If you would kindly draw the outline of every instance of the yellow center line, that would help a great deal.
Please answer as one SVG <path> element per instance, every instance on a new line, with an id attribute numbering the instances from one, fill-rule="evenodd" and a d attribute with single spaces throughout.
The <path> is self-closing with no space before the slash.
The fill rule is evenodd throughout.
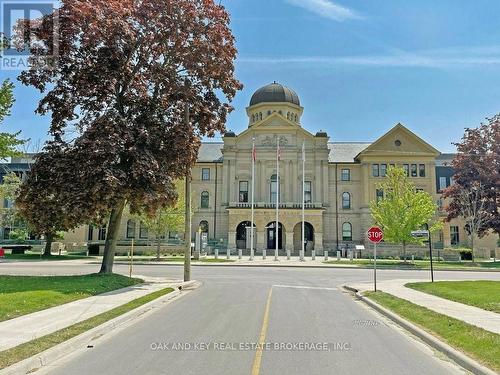
<path id="1" fill-rule="evenodd" d="M 251 375 L 259 375 L 263 351 L 263 346 L 265 342 L 268 325 L 269 319 L 269 314 L 272 292 L 272 288 L 271 286 L 268 296 L 264 314 L 262 327 L 259 339 L 259 345 L 256 351 L 252 368 Z"/>

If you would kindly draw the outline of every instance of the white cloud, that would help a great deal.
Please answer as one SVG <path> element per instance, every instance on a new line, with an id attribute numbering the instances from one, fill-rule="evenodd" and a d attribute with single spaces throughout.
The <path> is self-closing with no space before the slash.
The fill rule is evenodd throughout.
<path id="1" fill-rule="evenodd" d="M 378 66 L 383 67 L 407 67 L 440 68 L 496 65 L 500 65 L 500 47 L 494 46 L 480 47 L 458 47 L 439 49 L 415 51 L 416 52 L 397 51 L 391 54 L 379 55 L 360 55 L 338 56 L 305 56 L 271 57 L 248 56 L 237 59 L 241 63 L 287 64 L 324 65 Z"/>
<path id="2" fill-rule="evenodd" d="M 323 17 L 331 19 L 340 22 L 351 19 L 362 19 L 362 17 L 356 12 L 346 7 L 339 5 L 328 0 L 284 0 L 292 5 L 296 6 L 301 7 L 309 11 L 317 14 Z"/>

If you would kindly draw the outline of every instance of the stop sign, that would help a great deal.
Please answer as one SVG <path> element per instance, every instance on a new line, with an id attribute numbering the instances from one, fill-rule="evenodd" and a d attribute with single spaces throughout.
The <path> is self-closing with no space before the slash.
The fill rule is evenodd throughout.
<path id="1" fill-rule="evenodd" d="M 377 243 L 381 242 L 383 238 L 383 234 L 382 230 L 378 227 L 371 227 L 367 232 L 368 239 L 373 243 Z"/>

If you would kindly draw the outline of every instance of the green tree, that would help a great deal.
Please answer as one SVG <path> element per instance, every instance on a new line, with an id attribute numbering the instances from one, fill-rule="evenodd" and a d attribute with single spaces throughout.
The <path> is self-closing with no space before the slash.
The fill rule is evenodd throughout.
<path id="1" fill-rule="evenodd" d="M 184 180 L 178 180 L 175 185 L 178 197 L 175 203 L 169 206 L 157 209 L 156 212 L 150 213 L 144 213 L 134 216 L 141 221 L 148 230 L 148 232 L 155 235 L 156 245 L 157 259 L 160 259 L 161 237 L 168 231 L 182 231 L 184 226 L 185 218 L 184 213 L 185 207 Z"/>
<path id="2" fill-rule="evenodd" d="M 10 172 L 3 177 L 3 182 L 0 186 L 0 193 L 4 200 L 10 203 L 10 204 L 3 208 L 1 212 L 0 222 L 3 227 L 7 227 L 11 229 L 11 232 L 9 232 L 9 237 L 12 238 L 12 228 L 17 226 L 20 220 L 16 207 L 14 203 L 18 196 L 21 183 L 21 179 L 14 173 Z"/>
<path id="3" fill-rule="evenodd" d="M 12 133 L 0 132 L 0 158 L 3 159 L 14 156 L 18 156 L 19 152 L 16 150 L 17 146 L 21 145 L 26 142 L 17 138 L 20 132 Z M 13 83 L 6 79 L 0 86 L 0 123 L 2 123 L 5 118 L 10 115 L 10 111 L 12 106 L 14 102 L 13 90 L 14 86 Z"/>
<path id="4" fill-rule="evenodd" d="M 405 170 L 401 168 L 389 168 L 386 176 L 383 182 L 376 187 L 384 191 L 384 198 L 379 200 L 375 200 L 370 203 L 371 212 L 374 222 L 384 231 L 384 240 L 391 243 L 402 244 L 403 258 L 406 263 L 406 246 L 409 244 L 422 244 L 424 240 L 411 237 L 411 231 L 421 229 L 423 225 L 427 224 L 431 233 L 440 228 L 442 224 L 436 217 L 437 206 L 429 193 L 417 190 L 412 182 L 407 178 Z"/>

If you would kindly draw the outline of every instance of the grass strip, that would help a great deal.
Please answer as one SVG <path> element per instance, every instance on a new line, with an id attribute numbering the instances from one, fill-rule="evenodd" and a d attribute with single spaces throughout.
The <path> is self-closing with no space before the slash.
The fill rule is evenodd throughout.
<path id="1" fill-rule="evenodd" d="M 434 261 L 432 266 L 436 269 L 457 269 L 461 270 L 466 269 L 479 269 L 483 268 L 487 269 L 500 270 L 500 262 L 454 262 Z M 413 264 L 410 259 L 406 262 L 399 260 L 377 260 L 377 268 L 414 269 L 430 269 L 430 262 L 417 260 Z M 373 268 L 373 261 L 368 259 L 355 259 L 351 261 L 340 261 L 334 260 L 322 262 L 328 264 L 350 266 L 348 265 L 361 266 L 367 268 Z"/>
<path id="2" fill-rule="evenodd" d="M 0 321 L 6 320 L 91 296 L 111 291 L 130 286 L 143 282 L 140 278 L 131 278 L 117 274 L 89 274 L 87 275 L 65 276 L 0 276 Z"/>
<path id="3" fill-rule="evenodd" d="M 0 352 L 0 370 L 23 360 L 31 357 L 87 331 L 136 308 L 173 291 L 173 288 L 164 288 L 134 300 L 88 319 L 52 333 L 14 347 Z"/>
<path id="4" fill-rule="evenodd" d="M 426 331 L 473 358 L 484 365 L 496 371 L 500 371 L 500 335 L 485 330 L 436 312 L 383 292 L 372 292 L 368 291 L 362 294 L 388 309 L 417 325 Z"/>
<path id="5" fill-rule="evenodd" d="M 500 314 L 500 281 L 489 281 L 484 280 L 480 281 L 442 281 L 431 283 L 426 282 L 410 283 L 404 286 L 443 298 L 495 312 Z"/>

